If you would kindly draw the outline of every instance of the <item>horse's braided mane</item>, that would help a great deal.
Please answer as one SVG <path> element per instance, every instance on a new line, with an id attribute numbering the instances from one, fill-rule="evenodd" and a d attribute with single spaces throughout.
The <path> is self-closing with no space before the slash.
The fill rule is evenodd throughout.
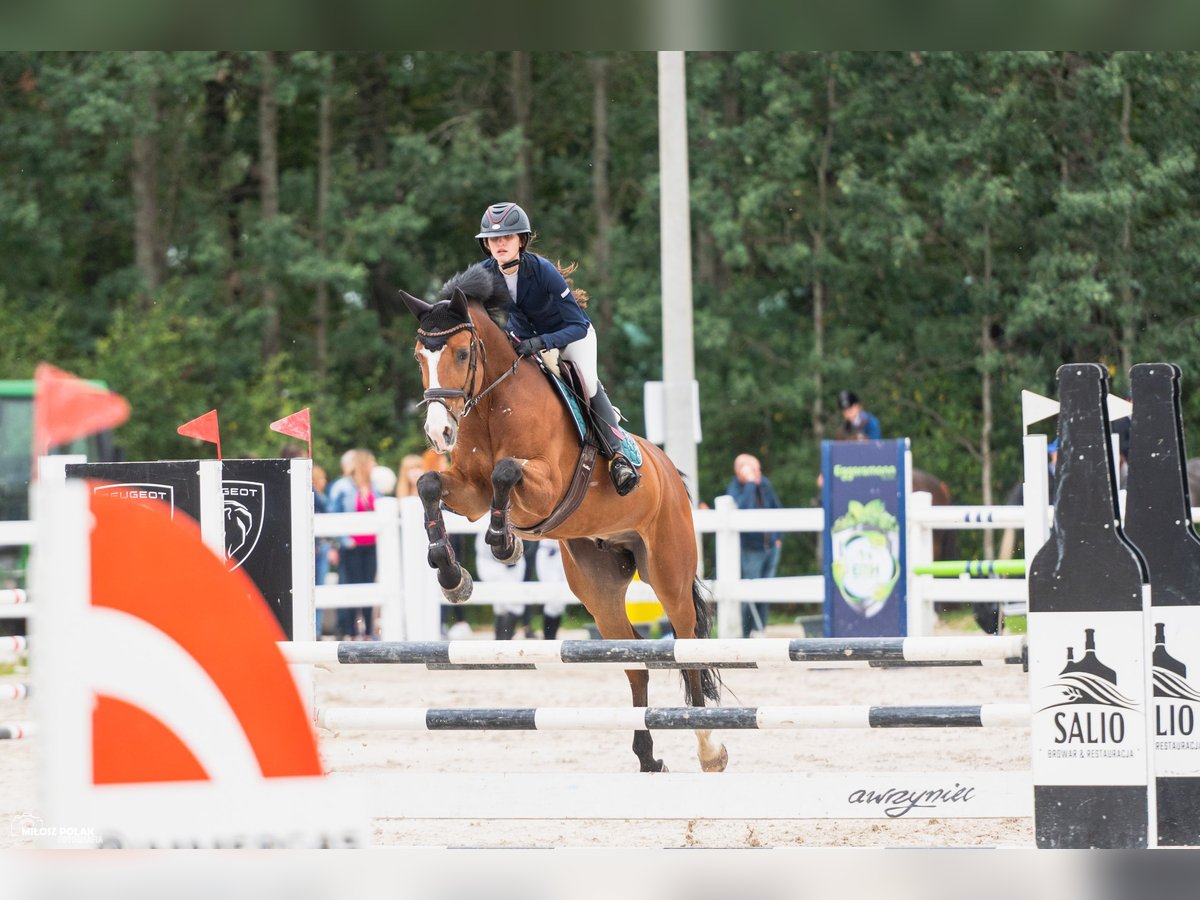
<path id="1" fill-rule="evenodd" d="M 480 263 L 474 265 L 450 277 L 442 287 L 438 295 L 438 301 L 448 301 L 453 295 L 456 289 L 462 290 L 467 299 L 482 304 L 492 320 L 502 329 L 506 326 L 511 297 L 502 281 L 494 277 L 493 273 Z"/>

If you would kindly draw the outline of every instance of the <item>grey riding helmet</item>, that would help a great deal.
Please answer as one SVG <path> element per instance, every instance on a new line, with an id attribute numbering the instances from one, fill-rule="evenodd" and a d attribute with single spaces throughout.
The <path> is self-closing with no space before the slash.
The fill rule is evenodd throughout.
<path id="1" fill-rule="evenodd" d="M 480 232 L 475 236 L 485 256 L 489 254 L 485 241 L 488 237 L 514 234 L 527 235 L 522 239 L 521 247 L 523 251 L 532 233 L 532 229 L 528 216 L 520 206 L 511 202 L 494 203 L 486 209 L 481 219 Z"/>

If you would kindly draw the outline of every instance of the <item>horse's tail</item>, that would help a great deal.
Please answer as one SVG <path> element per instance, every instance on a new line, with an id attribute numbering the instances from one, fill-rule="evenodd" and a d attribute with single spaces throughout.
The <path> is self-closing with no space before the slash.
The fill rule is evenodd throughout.
<path id="1" fill-rule="evenodd" d="M 697 638 L 709 638 L 712 622 L 710 610 L 710 595 L 698 578 L 693 580 L 692 592 L 696 623 L 695 632 Z M 719 702 L 722 683 L 719 671 L 713 668 L 698 669 L 702 697 L 715 702 Z M 699 698 L 692 697 L 688 679 L 684 679 L 685 688 L 688 692 L 688 702 L 694 705 L 702 705 Z"/>

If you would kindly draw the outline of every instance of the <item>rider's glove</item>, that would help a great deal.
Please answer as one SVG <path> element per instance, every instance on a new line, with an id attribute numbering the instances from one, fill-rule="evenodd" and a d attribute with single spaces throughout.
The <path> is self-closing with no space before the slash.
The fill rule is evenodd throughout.
<path id="1" fill-rule="evenodd" d="M 523 340 L 518 343 L 515 348 L 516 352 L 519 356 L 532 356 L 546 349 L 546 343 L 542 336 L 535 336 L 528 339 Z"/>

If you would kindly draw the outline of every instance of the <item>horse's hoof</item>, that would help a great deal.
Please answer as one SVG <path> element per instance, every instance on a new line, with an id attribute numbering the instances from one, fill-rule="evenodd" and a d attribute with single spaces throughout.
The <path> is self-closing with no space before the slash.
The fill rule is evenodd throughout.
<path id="1" fill-rule="evenodd" d="M 701 760 L 701 767 L 703 772 L 722 772 L 726 769 L 728 762 L 728 752 L 724 745 L 722 745 L 718 754 L 710 760 Z"/>
<path id="2" fill-rule="evenodd" d="M 465 603 L 470 597 L 473 591 L 473 581 L 470 575 L 465 569 L 459 566 L 460 580 L 457 586 L 450 588 L 442 587 L 443 593 L 446 600 L 453 604 L 458 604 Z"/>
<path id="3" fill-rule="evenodd" d="M 492 545 L 491 547 L 494 558 L 505 565 L 510 566 L 515 565 L 523 557 L 523 541 L 514 538 L 511 554 L 508 558 L 502 557 L 503 550 L 503 546 Z"/>

